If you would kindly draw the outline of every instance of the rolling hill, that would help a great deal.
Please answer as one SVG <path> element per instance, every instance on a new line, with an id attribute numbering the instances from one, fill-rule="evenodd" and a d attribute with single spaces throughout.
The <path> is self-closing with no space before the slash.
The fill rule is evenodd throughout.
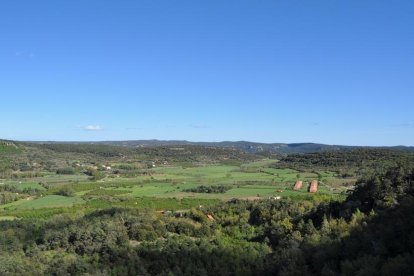
<path id="1" fill-rule="evenodd" d="M 312 143 L 263 143 L 244 141 L 234 141 L 212 142 L 194 142 L 183 140 L 129 140 L 125 141 L 110 141 L 88 142 L 55 142 L 51 141 L 35 142 L 30 143 L 43 144 L 52 144 L 56 143 L 63 144 L 87 144 L 110 145 L 139 148 L 166 146 L 177 146 L 181 145 L 194 146 L 199 146 L 234 149 L 240 150 L 249 153 L 260 153 L 262 152 L 288 154 L 297 153 L 309 153 L 325 151 L 331 151 L 347 149 L 364 148 L 372 148 L 391 149 L 409 151 L 414 151 L 414 147 L 399 146 L 391 147 L 374 147 L 331 145 Z"/>

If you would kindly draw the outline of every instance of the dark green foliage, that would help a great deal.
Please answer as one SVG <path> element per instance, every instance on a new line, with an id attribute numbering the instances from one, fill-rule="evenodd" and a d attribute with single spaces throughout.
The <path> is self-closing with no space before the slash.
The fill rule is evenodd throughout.
<path id="1" fill-rule="evenodd" d="M 216 273 L 220 275 L 226 274 L 230 271 L 251 274 L 262 271 L 264 267 L 265 257 L 269 250 L 267 246 L 256 243 L 232 241 L 225 239 L 211 237 L 208 231 L 202 231 L 203 227 L 185 218 L 158 218 L 154 213 L 117 209 L 111 209 L 100 212 L 96 212 L 79 219 L 73 219 L 67 216 L 57 216 L 44 223 L 32 221 L 18 222 L 4 222 L 0 224 L 1 231 L 0 242 L 10 255 L 0 255 L 4 259 L 14 255 L 13 263 L 20 264 L 19 273 L 28 274 L 34 267 L 38 273 L 72 273 L 93 272 L 97 269 L 111 273 L 118 271 L 149 273 L 151 275 L 170 272 L 189 275 L 209 274 Z M 168 226 L 174 223 L 180 223 L 185 221 L 193 227 L 182 236 L 176 235 L 184 232 L 178 228 Z M 14 273 L 16 269 L 11 266 L 3 266 L 4 273 Z M 55 261 L 48 262 L 42 257 L 47 252 L 52 255 Z M 196 239 L 191 237 L 197 233 L 204 238 Z M 21 259 L 25 255 L 27 265 L 22 265 Z M 39 259 L 40 263 L 33 264 L 35 259 Z M 62 256 L 73 256 L 66 259 Z M 212 227 L 205 225 L 206 229 Z"/>
<path id="2" fill-rule="evenodd" d="M 265 257 L 269 251 L 267 247 L 256 243 L 245 243 L 237 244 L 229 243 L 223 240 L 217 239 L 210 240 L 205 238 L 201 239 L 181 238 L 183 237 L 174 236 L 166 241 L 161 240 L 155 243 L 146 243 L 139 247 L 138 253 L 146 265 L 149 275 L 166 275 L 170 273 L 177 275 L 251 275 L 264 273 Z"/>
<path id="3" fill-rule="evenodd" d="M 71 186 L 67 185 L 66 185 L 62 187 L 56 192 L 57 195 L 68 196 L 73 196 L 75 192 Z"/>
<path id="4" fill-rule="evenodd" d="M 208 186 L 202 185 L 200 186 L 196 186 L 198 187 L 183 190 L 184 192 L 203 193 L 224 193 L 231 189 L 232 189 L 232 187 L 228 185 L 216 185 Z"/>
<path id="5" fill-rule="evenodd" d="M 27 144 L 31 147 L 38 148 L 42 150 L 49 150 L 55 153 L 65 154 L 72 153 L 83 155 L 93 155 L 106 158 L 124 158 L 125 156 L 148 157 L 156 163 L 161 163 L 166 161 L 171 162 L 181 162 L 208 161 L 241 160 L 245 161 L 256 159 L 256 156 L 237 150 L 218 147 L 210 147 L 190 145 L 147 147 L 138 147 L 140 148 L 98 144 L 80 143 L 74 144 L 68 143 L 64 144 L 48 143 L 43 144 Z"/>
<path id="6" fill-rule="evenodd" d="M 411 166 L 395 166 L 384 172 L 366 175 L 357 181 L 355 191 L 348 196 L 348 201 L 357 206 L 362 210 L 368 211 L 372 209 L 376 209 L 390 207 L 397 205 L 402 196 L 413 191 L 414 185 L 414 168 Z"/>
<path id="7" fill-rule="evenodd" d="M 56 173 L 58 174 L 67 175 L 72 175 L 76 173 L 77 172 L 73 169 L 75 168 L 69 167 L 65 167 L 67 168 L 61 168 L 57 169 Z"/>
<path id="8" fill-rule="evenodd" d="M 357 174 L 361 174 L 361 170 L 376 170 L 374 171 L 382 170 L 400 163 L 414 163 L 414 153 L 410 152 L 395 150 L 375 148 L 359 148 L 357 149 L 348 149 L 332 151 L 324 151 L 316 153 L 296 154 L 289 155 L 281 159 L 275 166 L 279 168 L 290 168 L 305 171 L 315 171 L 324 170 L 335 171 L 344 178 Z"/>
<path id="9" fill-rule="evenodd" d="M 86 174 L 90 176 L 90 180 L 97 181 L 102 179 L 106 176 L 104 172 L 97 170 L 92 169 L 88 169 L 86 173 Z"/>
<path id="10" fill-rule="evenodd" d="M 123 170 L 127 171 L 131 171 L 136 170 L 138 169 L 136 165 L 128 164 L 122 164 L 114 166 L 115 169 Z"/>
<path id="11" fill-rule="evenodd" d="M 84 154 L 92 154 L 99 155 L 105 157 L 110 157 L 119 156 L 126 151 L 122 147 L 112 146 L 101 145 L 87 144 L 39 144 L 34 146 L 42 148 L 51 150 L 57 152 L 62 152 L 60 153 L 68 152 Z"/>

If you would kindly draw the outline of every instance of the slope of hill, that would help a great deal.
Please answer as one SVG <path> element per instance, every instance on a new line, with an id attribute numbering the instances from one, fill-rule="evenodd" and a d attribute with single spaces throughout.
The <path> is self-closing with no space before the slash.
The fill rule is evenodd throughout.
<path id="1" fill-rule="evenodd" d="M 21 149 L 14 142 L 5 140 L 0 140 L 0 153 L 15 153 L 20 152 Z"/>
<path id="2" fill-rule="evenodd" d="M 414 147 L 397 146 L 395 147 L 367 147 L 319 144 L 315 143 L 261 143 L 245 141 L 234 141 L 212 142 L 194 142 L 183 140 L 129 140 L 125 141 L 110 141 L 88 142 L 54 142 L 50 141 L 46 142 L 33 142 L 31 143 L 52 144 L 86 144 L 109 145 L 113 145 L 127 147 L 141 148 L 165 146 L 200 146 L 220 148 L 227 148 L 241 150 L 250 153 L 260 153 L 262 152 L 288 154 L 297 153 L 309 153 L 325 151 L 333 151 L 345 149 L 368 148 L 391 149 L 410 151 L 414 151 Z"/>

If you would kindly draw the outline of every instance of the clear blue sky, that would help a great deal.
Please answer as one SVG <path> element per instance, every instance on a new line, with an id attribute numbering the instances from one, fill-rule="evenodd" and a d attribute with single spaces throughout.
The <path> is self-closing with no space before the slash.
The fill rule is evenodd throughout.
<path id="1" fill-rule="evenodd" d="M 0 138 L 26 140 L 114 140 L 137 139 L 184 139 L 197 141 L 244 140 L 264 142 L 316 142 L 332 144 L 365 145 L 414 145 L 414 0 L 386 0 L 282 0 L 261 1 L 227 0 L 190 1 L 176 0 L 113 1 L 105 0 L 1 0 L 0 5 Z"/>

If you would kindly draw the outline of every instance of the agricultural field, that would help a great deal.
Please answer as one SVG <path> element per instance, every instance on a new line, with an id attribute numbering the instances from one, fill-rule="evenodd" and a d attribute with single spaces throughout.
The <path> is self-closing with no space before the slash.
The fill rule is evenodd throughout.
<path id="1" fill-rule="evenodd" d="M 46 190 L 42 185 L 37 182 L 35 182 L 31 180 L 31 181 L 28 182 L 24 181 L 6 181 L 0 182 L 0 185 L 9 185 L 17 188 L 15 189 L 21 192 L 25 190 L 26 189 L 35 189 L 41 191 Z"/>
<path id="2" fill-rule="evenodd" d="M 77 204 L 81 204 L 85 201 L 79 197 L 68 197 L 57 195 L 48 195 L 48 196 L 37 198 L 36 199 L 31 197 L 8 204 L 1 206 L 0 208 L 6 210 L 22 210 L 29 209 L 33 210 L 34 209 L 51 208 L 72 207 Z"/>
<path id="3" fill-rule="evenodd" d="M 291 169 L 279 169 L 271 167 L 279 161 L 271 159 L 266 159 L 237 165 L 213 164 L 187 167 L 177 166 L 154 166 L 133 177 L 107 174 L 101 180 L 91 180 L 84 174 L 62 175 L 46 173 L 41 177 L 13 180 L 0 180 L 0 184 L 15 188 L 16 194 L 21 193 L 19 200 L 0 206 L 0 218 L 11 218 L 53 214 L 60 212 L 92 211 L 96 209 L 112 207 L 140 207 L 158 210 L 168 209 L 175 210 L 200 206 L 233 199 L 243 199 L 250 200 L 274 198 L 283 198 L 317 200 L 331 198 L 341 198 L 347 189 L 344 179 L 337 176 L 334 172 L 324 171 L 319 173 L 301 172 Z M 319 191 L 315 194 L 309 194 L 307 185 L 313 180 L 319 180 Z M 299 179 L 305 183 L 300 191 L 293 191 L 294 182 Z M 118 167 L 132 167 L 131 165 L 119 163 L 114 165 Z M 208 191 L 195 192 L 200 187 L 206 187 Z M 224 187 L 220 192 L 208 192 L 214 191 L 216 187 Z"/>

